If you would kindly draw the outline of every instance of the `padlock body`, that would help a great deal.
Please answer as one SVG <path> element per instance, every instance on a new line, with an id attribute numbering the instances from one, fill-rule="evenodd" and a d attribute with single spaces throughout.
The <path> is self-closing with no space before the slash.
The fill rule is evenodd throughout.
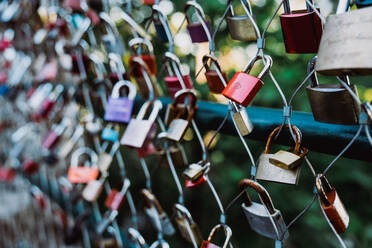
<path id="1" fill-rule="evenodd" d="M 225 87 L 224 88 L 224 84 L 220 78 L 218 74 L 215 70 L 211 70 L 204 73 L 207 80 L 207 82 L 209 89 L 212 93 L 219 94 L 221 94 Z M 228 82 L 227 77 L 225 72 L 221 72 L 222 75 L 225 80 L 225 82 Z"/>
<path id="2" fill-rule="evenodd" d="M 175 119 L 173 120 L 172 120 L 168 127 L 167 134 L 167 138 L 173 141 L 179 142 L 183 137 L 186 132 L 190 122 L 184 119 Z"/>
<path id="3" fill-rule="evenodd" d="M 317 121 L 326 123 L 350 125 L 357 124 L 360 112 L 360 107 L 345 88 L 338 84 L 322 84 L 316 87 L 308 87 L 306 88 L 312 110 L 315 120 Z M 350 85 L 351 88 L 355 94 L 358 94 L 355 85 Z"/>
<path id="4" fill-rule="evenodd" d="M 168 126 L 171 122 L 172 121 L 177 118 L 187 118 L 187 106 L 184 104 L 178 104 L 175 106 L 171 104 L 168 104 L 165 116 L 165 125 L 167 125 Z"/>
<path id="5" fill-rule="evenodd" d="M 245 107 L 247 107 L 261 88 L 263 86 L 263 82 L 259 79 L 246 73 L 242 72 L 237 72 L 231 80 L 223 91 L 222 94 L 226 97 Z"/>
<path id="6" fill-rule="evenodd" d="M 233 112 L 233 118 L 236 123 L 239 130 L 242 136 L 245 136 L 249 134 L 253 131 L 253 125 L 250 119 L 249 118 L 245 108 L 241 108 L 238 112 Z"/>
<path id="7" fill-rule="evenodd" d="M 318 15 L 313 11 L 309 12 L 306 10 L 300 10 L 298 11 L 294 11 L 290 14 L 284 14 L 280 15 L 280 19 L 281 23 L 284 42 L 287 53 L 317 53 L 318 51 L 321 38 L 322 34 L 322 24 L 320 19 Z"/>
<path id="8" fill-rule="evenodd" d="M 201 245 L 201 248 L 221 248 L 221 247 L 214 244 L 208 241 L 203 241 Z"/>
<path id="9" fill-rule="evenodd" d="M 191 23 L 187 25 L 187 29 L 190 35 L 193 44 L 194 43 L 198 43 L 207 42 L 209 41 L 208 36 L 201 23 Z M 210 26 L 208 22 L 206 22 L 206 24 L 208 28 L 209 34 L 210 32 Z"/>
<path id="10" fill-rule="evenodd" d="M 119 210 L 123 203 L 125 199 L 125 195 L 119 191 L 113 188 L 107 197 L 104 204 L 105 204 L 106 207 L 112 210 Z"/>
<path id="11" fill-rule="evenodd" d="M 285 240 L 288 238 L 289 234 L 287 230 L 286 225 L 282 216 L 279 210 L 275 210 L 275 213 L 270 216 L 265 206 L 257 203 L 253 201 L 251 206 L 248 206 L 244 203 L 241 205 L 244 213 L 248 220 L 250 226 L 254 231 L 263 236 L 276 240 Z M 273 225 L 272 219 L 275 225 L 276 231 Z M 277 237 L 276 229 L 279 232 Z"/>
<path id="12" fill-rule="evenodd" d="M 205 184 L 206 182 L 206 177 L 203 175 L 201 176 L 197 179 L 196 180 L 192 180 L 186 179 L 185 183 L 185 187 L 188 188 L 196 188 L 201 186 Z"/>
<path id="13" fill-rule="evenodd" d="M 13 180 L 15 178 L 16 174 L 16 170 L 12 168 L 2 167 L 0 167 L 0 181 L 3 182 L 9 182 Z"/>
<path id="14" fill-rule="evenodd" d="M 50 150 L 51 149 L 56 145 L 60 137 L 59 133 L 58 135 L 54 130 L 51 130 L 47 135 L 45 139 L 43 140 L 42 144 L 43 148 Z"/>
<path id="15" fill-rule="evenodd" d="M 89 202 L 93 202 L 97 200 L 102 191 L 103 187 L 103 182 L 99 180 L 92 180 L 87 184 L 82 192 L 82 196 L 84 199 L 85 200 Z"/>
<path id="16" fill-rule="evenodd" d="M 199 178 L 203 173 L 203 169 L 201 165 L 193 163 L 195 164 L 188 165 L 190 166 L 184 171 L 182 175 L 185 179 L 190 180 L 195 180 Z"/>
<path id="17" fill-rule="evenodd" d="M 155 28 L 157 35 L 157 37 L 160 41 L 165 42 L 169 42 L 166 32 L 165 28 L 164 27 L 160 21 L 161 20 L 155 20 L 154 23 Z"/>
<path id="18" fill-rule="evenodd" d="M 271 157 L 272 159 L 273 155 L 274 154 L 261 154 L 258 161 L 257 166 L 256 177 L 255 177 L 257 180 L 261 180 L 280 183 L 295 185 L 297 185 L 301 170 L 301 165 L 296 168 L 289 170 L 281 168 L 269 162 Z"/>
<path id="19" fill-rule="evenodd" d="M 171 98 L 174 99 L 174 97 L 177 92 L 178 91 L 182 89 L 182 87 L 181 83 L 178 79 L 177 76 L 166 76 L 164 79 L 165 82 L 168 90 L 168 92 Z M 183 75 L 183 81 L 185 84 L 186 89 L 191 89 L 192 87 L 192 85 L 191 80 L 189 75 Z M 182 102 L 184 101 L 184 97 L 180 97 L 180 102 Z"/>
<path id="20" fill-rule="evenodd" d="M 119 138 L 119 132 L 116 130 L 109 128 L 104 128 L 101 134 L 101 138 L 104 140 L 112 142 L 116 142 Z"/>
<path id="21" fill-rule="evenodd" d="M 137 149 L 137 153 L 140 158 L 144 158 L 157 152 L 156 148 L 151 140 L 150 140 L 145 141 L 145 142 L 141 148 Z"/>
<path id="22" fill-rule="evenodd" d="M 108 101 L 104 118 L 107 121 L 124 123 L 128 123 L 130 120 L 132 112 L 133 106 L 133 100 L 125 97 L 114 98 L 110 96 L 108 100 Z"/>
<path id="23" fill-rule="evenodd" d="M 340 234 L 345 232 L 349 224 L 349 216 L 347 212 L 336 191 L 332 190 L 331 192 L 327 193 L 326 194 L 327 198 L 331 204 L 327 206 L 322 202 L 321 201 L 321 205 L 328 218 L 332 224 L 336 231 L 336 232 Z"/>
<path id="24" fill-rule="evenodd" d="M 298 167 L 302 162 L 302 157 L 299 156 L 291 152 L 280 150 L 274 154 L 269 158 L 269 162 L 272 164 L 284 169 L 289 170 Z"/>
<path id="25" fill-rule="evenodd" d="M 99 175 L 99 171 L 97 168 L 91 167 L 82 166 L 79 166 L 75 167 L 70 167 L 68 170 L 68 180 L 72 183 L 87 183 L 93 180 L 97 179 L 98 175 Z"/>
<path id="26" fill-rule="evenodd" d="M 141 148 L 145 142 L 146 138 L 150 131 L 153 124 L 152 122 L 147 120 L 131 119 L 131 120 L 128 125 L 121 140 L 121 144 L 124 145 L 135 148 Z"/>
<path id="27" fill-rule="evenodd" d="M 192 239 L 190 235 L 188 230 L 188 226 L 190 227 L 192 234 L 197 245 L 200 245 L 203 239 L 198 225 L 195 223 L 190 223 L 187 219 L 186 217 L 176 217 L 175 220 L 178 228 L 182 237 L 189 242 L 192 243 Z"/>
<path id="28" fill-rule="evenodd" d="M 253 24 L 249 18 L 248 16 L 228 16 L 226 19 L 228 26 L 229 31 L 232 39 L 236 40 L 245 41 L 253 41 L 257 40 L 257 34 Z"/>
<path id="29" fill-rule="evenodd" d="M 156 65 L 155 55 L 145 54 L 141 54 L 143 55 L 139 55 L 131 56 L 129 62 L 131 70 L 131 75 L 134 77 L 143 77 L 142 68 L 143 67 L 139 64 L 133 61 L 134 58 L 138 57 L 142 59 L 147 66 L 149 70 L 150 75 L 156 75 L 157 70 Z"/>

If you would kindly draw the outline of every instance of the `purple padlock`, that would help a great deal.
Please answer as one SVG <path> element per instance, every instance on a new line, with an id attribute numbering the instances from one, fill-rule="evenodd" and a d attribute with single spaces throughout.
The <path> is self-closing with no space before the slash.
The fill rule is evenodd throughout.
<path id="1" fill-rule="evenodd" d="M 209 23 L 206 21 L 204 12 L 202 8 L 199 4 L 194 1 L 188 1 L 185 6 L 185 12 L 187 23 L 187 28 L 193 43 L 199 43 L 211 41 L 211 31 Z M 200 22 L 198 23 L 192 23 L 190 18 L 187 13 L 187 12 L 191 6 L 192 7 L 196 10 L 196 14 Z"/>
<path id="2" fill-rule="evenodd" d="M 114 122 L 127 123 L 130 121 L 133 107 L 134 99 L 136 95 L 136 88 L 134 84 L 129 81 L 125 80 L 119 80 L 114 86 L 111 95 L 108 100 L 104 117 L 106 121 Z M 120 89 L 124 86 L 128 87 L 128 92 L 127 97 L 120 97 Z"/>

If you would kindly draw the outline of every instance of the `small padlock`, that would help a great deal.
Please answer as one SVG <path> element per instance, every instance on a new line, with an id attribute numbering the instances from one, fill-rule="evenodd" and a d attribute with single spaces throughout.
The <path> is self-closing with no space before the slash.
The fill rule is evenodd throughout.
<path id="1" fill-rule="evenodd" d="M 154 227 L 160 232 L 161 232 L 166 235 L 170 236 L 174 234 L 175 230 L 168 216 L 162 208 L 159 202 L 156 197 L 152 193 L 145 189 L 144 188 L 141 192 L 141 193 L 144 198 L 146 207 L 145 206 L 145 211 L 153 223 Z"/>
<path id="2" fill-rule="evenodd" d="M 166 15 L 164 14 L 158 5 L 155 5 L 152 7 L 153 11 L 153 21 L 157 35 L 157 37 L 160 41 L 164 42 L 168 42 L 173 39 L 171 31 L 169 27 L 169 26 Z"/>
<path id="3" fill-rule="evenodd" d="M 230 240 L 232 236 L 232 231 L 230 227 L 225 224 L 218 224 L 212 229 L 210 233 L 207 241 L 203 241 L 201 245 L 201 248 L 227 248 L 230 243 L 230 247 L 232 247 L 230 241 Z M 219 229 L 223 229 L 226 236 L 225 242 L 224 242 L 223 246 L 219 246 L 211 242 L 215 234 Z"/>
<path id="4" fill-rule="evenodd" d="M 187 89 L 183 89 L 183 90 L 178 91 L 175 96 L 175 98 L 172 105 L 178 105 L 180 100 L 178 99 L 183 98 L 187 95 L 191 95 L 191 101 L 187 109 L 187 118 L 183 119 L 182 117 L 178 116 L 169 123 L 168 128 L 166 132 L 167 133 L 166 137 L 171 140 L 177 142 L 178 142 L 182 139 L 186 132 L 190 122 L 195 114 L 197 98 L 196 93 L 194 90 Z"/>
<path id="5" fill-rule="evenodd" d="M 187 180 L 195 181 L 196 180 L 200 178 L 204 173 L 205 169 L 203 166 L 205 162 L 206 161 L 199 161 L 198 163 L 194 163 L 190 164 L 188 168 L 182 173 L 182 176 Z"/>
<path id="6" fill-rule="evenodd" d="M 131 69 L 131 75 L 136 78 L 141 78 L 144 76 L 142 72 L 141 66 L 137 63 L 133 62 L 133 59 L 137 57 L 141 58 L 147 66 L 149 70 L 149 75 L 156 75 L 157 70 L 156 68 L 156 64 L 155 57 L 153 54 L 153 47 L 150 41 L 147 40 L 142 38 L 135 38 L 129 41 L 129 46 L 131 50 L 133 55 L 131 56 L 129 60 L 129 64 Z M 140 50 L 140 55 L 136 55 L 138 50 Z"/>
<path id="7" fill-rule="evenodd" d="M 162 108 L 162 103 L 158 100 L 153 101 L 148 101 L 143 104 L 136 118 L 132 118 L 127 127 L 121 140 L 121 144 L 131 147 L 138 148 L 142 147 L 156 119 L 161 108 Z M 146 113 L 149 109 L 151 105 L 152 107 L 151 113 L 148 118 L 149 119 L 144 119 Z"/>
<path id="8" fill-rule="evenodd" d="M 131 116 L 133 107 L 134 99 L 136 95 L 136 88 L 134 84 L 129 81 L 123 80 L 116 83 L 113 88 L 112 93 L 108 100 L 105 113 L 104 118 L 107 121 L 125 123 L 129 123 Z M 120 89 L 125 86 L 128 88 L 128 97 L 120 97 Z"/>
<path id="9" fill-rule="evenodd" d="M 244 72 L 237 72 L 234 76 L 229 82 L 225 89 L 223 90 L 222 94 L 226 97 L 243 106 L 247 107 L 254 97 L 258 92 L 264 84 L 261 80 L 269 71 L 272 65 L 272 60 L 270 56 L 266 55 L 260 56 L 262 55 L 256 55 L 249 63 L 247 67 L 245 68 Z M 250 72 L 254 65 L 258 60 L 264 60 L 265 66 L 262 72 L 256 77 L 252 76 L 248 74 Z"/>
<path id="10" fill-rule="evenodd" d="M 84 188 L 81 195 L 82 195 L 83 199 L 89 202 L 94 202 L 97 200 L 103 189 L 104 184 L 106 179 L 106 174 L 99 179 L 100 180 L 95 180 L 89 181 L 87 185 Z"/>
<path id="11" fill-rule="evenodd" d="M 306 3 L 307 9 L 303 10 L 291 11 L 290 8 L 289 0 L 283 1 L 284 7 L 284 13 L 280 15 L 280 19 L 281 23 L 284 42 L 287 53 L 317 53 L 318 51 L 321 38 L 322 34 L 322 23 L 318 15 L 312 8 L 308 3 Z M 310 4 L 314 2 L 310 0 Z"/>
<path id="12" fill-rule="evenodd" d="M 286 225 L 280 211 L 274 208 L 272 201 L 268 193 L 265 188 L 256 181 L 248 179 L 242 179 L 239 185 L 241 191 L 246 190 L 247 187 L 251 188 L 257 192 L 263 204 L 252 202 L 247 192 L 246 191 L 245 202 L 241 205 L 244 213 L 248 220 L 250 226 L 254 231 L 263 236 L 273 239 L 281 241 L 285 241 L 289 237 L 289 233 Z"/>
<path id="13" fill-rule="evenodd" d="M 118 211 L 124 202 L 126 194 L 131 184 L 129 180 L 130 179 L 125 178 L 123 182 L 123 184 L 121 190 L 119 191 L 115 189 L 112 189 L 105 201 L 105 206 L 111 210 L 114 211 Z"/>
<path id="14" fill-rule="evenodd" d="M 188 188 L 195 188 L 199 187 L 203 185 L 207 182 L 207 178 L 204 174 L 202 175 L 198 178 L 194 180 L 192 180 L 186 179 L 185 182 L 185 187 Z"/>
<path id="15" fill-rule="evenodd" d="M 210 26 L 208 22 L 206 21 L 204 12 L 202 8 L 199 4 L 194 1 L 187 1 L 185 6 L 184 11 L 186 17 L 187 25 L 187 29 L 190 35 L 191 39 L 193 43 L 198 43 L 207 42 L 212 40 L 211 35 Z M 198 23 L 192 23 L 191 19 L 188 14 L 188 10 L 192 7 L 194 8 L 199 21 Z"/>
<path id="16" fill-rule="evenodd" d="M 99 175 L 99 171 L 97 167 L 97 163 L 98 159 L 97 155 L 94 151 L 87 147 L 83 147 L 74 151 L 71 157 L 70 168 L 69 166 L 68 173 L 68 180 L 72 183 L 87 183 L 93 180 L 97 179 L 98 175 Z M 90 159 L 90 166 L 78 166 L 79 162 L 79 157 L 84 154 L 85 154 L 89 155 Z"/>
<path id="17" fill-rule="evenodd" d="M 284 155 L 285 160 L 282 159 L 280 154 L 270 154 L 270 150 L 272 141 L 281 128 L 280 125 L 271 132 L 267 141 L 264 153 L 260 155 L 257 165 L 256 179 L 274 182 L 289 184 L 293 184 L 297 185 L 300 173 L 301 167 L 300 165 L 304 156 L 307 154 L 307 150 L 301 147 L 301 134 L 298 128 L 292 125 L 291 128 L 294 132 L 296 136 L 296 144 L 293 150 L 296 154 L 295 158 L 290 161 L 297 166 L 292 169 L 286 169 L 282 168 L 288 157 Z M 281 163 L 281 167 L 277 166 Z M 288 125 L 284 126 L 288 128 Z M 287 167 L 291 167 L 288 164 Z"/>
<path id="18" fill-rule="evenodd" d="M 205 75 L 209 89 L 212 93 L 219 94 L 222 92 L 227 84 L 227 78 L 226 73 L 221 70 L 220 66 L 216 57 L 212 55 L 208 54 L 203 56 L 202 60 L 206 71 L 205 70 Z M 217 68 L 214 70 L 210 70 L 210 66 L 209 68 L 208 63 L 209 59 L 211 62 L 211 66 L 213 62 L 213 65 Z"/>
<path id="19" fill-rule="evenodd" d="M 146 5 L 154 5 L 156 2 L 156 0 L 143 0 L 143 3 Z"/>
<path id="20" fill-rule="evenodd" d="M 57 75 L 58 67 L 57 60 L 54 59 L 50 61 L 44 64 L 44 65 L 35 77 L 35 81 L 38 83 L 49 82 L 54 81 Z"/>
<path id="21" fill-rule="evenodd" d="M 200 245 L 203 239 L 199 227 L 195 221 L 193 219 L 190 213 L 186 207 L 180 204 L 176 203 L 175 205 L 174 203 L 174 210 L 176 214 L 175 220 L 181 235 L 181 236 L 196 247 Z"/>
<path id="22" fill-rule="evenodd" d="M 360 106 L 350 94 L 347 89 L 340 84 L 319 84 L 315 73 L 310 79 L 310 85 L 306 89 L 315 121 L 336 124 L 352 125 L 358 123 L 360 111 Z M 316 56 L 309 62 L 308 69 L 308 73 L 312 72 L 317 61 L 317 57 Z M 358 96 L 358 92 L 356 86 L 349 84 L 350 89 Z"/>
<path id="23" fill-rule="evenodd" d="M 236 40 L 247 41 L 254 41 L 258 38 L 251 8 L 250 3 L 249 1 L 245 0 L 240 0 L 241 3 L 246 13 L 246 15 L 235 16 L 233 10 L 233 8 L 231 4 L 234 0 L 229 0 L 226 5 L 230 5 L 229 11 L 227 16 L 226 19 L 230 34 L 232 39 Z"/>
<path id="24" fill-rule="evenodd" d="M 99 170 L 103 173 L 107 173 L 111 164 L 113 160 L 113 157 L 112 153 L 108 153 L 103 151 L 101 151 L 98 156 L 98 160 L 97 164 L 99 168 Z"/>
<path id="25" fill-rule="evenodd" d="M 252 132 L 254 127 L 249 117 L 245 108 L 233 102 L 229 103 L 232 105 L 232 116 L 241 135 L 244 136 L 245 136 L 251 133 Z"/>
<path id="26" fill-rule="evenodd" d="M 117 125 L 116 124 L 113 128 L 112 124 L 108 124 L 102 131 L 101 136 L 102 139 L 108 141 L 115 143 L 119 138 L 119 131 L 120 127 Z"/>
<path id="27" fill-rule="evenodd" d="M 332 225 L 335 229 L 338 234 L 344 233 L 349 225 L 349 216 L 335 189 L 330 185 L 328 181 L 324 175 L 318 174 L 316 180 L 316 186 L 320 200 L 321 206 L 328 218 Z"/>

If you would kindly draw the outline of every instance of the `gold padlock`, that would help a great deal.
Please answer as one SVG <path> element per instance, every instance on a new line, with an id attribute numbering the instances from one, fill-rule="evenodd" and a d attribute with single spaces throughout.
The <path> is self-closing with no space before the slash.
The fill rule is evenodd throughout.
<path id="1" fill-rule="evenodd" d="M 281 126 L 279 126 L 273 130 L 270 135 L 266 144 L 265 151 L 260 157 L 257 166 L 256 179 L 274 182 L 289 184 L 293 184 L 297 185 L 300 173 L 301 168 L 300 164 L 302 160 L 300 154 L 299 156 L 300 158 L 298 162 L 295 158 L 293 161 L 299 164 L 292 169 L 286 169 L 282 168 L 271 162 L 272 161 L 277 161 L 281 159 L 280 157 L 276 157 L 275 154 L 270 154 L 270 150 L 272 141 L 275 136 L 281 128 Z M 296 136 L 296 145 L 293 151 L 300 151 L 304 150 L 306 153 L 306 149 L 301 148 L 301 136 L 300 132 L 298 128 L 292 125 L 291 127 L 294 132 Z M 287 162 L 285 161 L 281 161 L 282 163 Z M 288 125 L 284 126 L 288 128 Z"/>
<path id="2" fill-rule="evenodd" d="M 186 207 L 178 203 L 174 205 L 174 210 L 176 214 L 175 220 L 182 237 L 195 246 L 195 245 L 199 246 L 203 240 L 199 227 L 195 221 L 193 219 L 190 213 Z"/>
<path id="3" fill-rule="evenodd" d="M 250 119 L 249 118 L 245 108 L 242 106 L 238 105 L 235 103 L 231 102 L 230 104 L 232 104 L 232 116 L 237 127 L 242 136 L 245 136 L 249 134 L 253 131 L 253 125 Z"/>

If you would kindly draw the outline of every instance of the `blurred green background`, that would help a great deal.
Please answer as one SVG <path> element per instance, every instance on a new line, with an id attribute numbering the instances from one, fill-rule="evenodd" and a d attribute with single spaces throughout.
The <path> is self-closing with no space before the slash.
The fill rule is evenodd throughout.
<path id="1" fill-rule="evenodd" d="M 341 158 L 330 171 L 327 177 L 332 185 L 336 188 L 350 216 L 350 225 L 346 233 L 342 235 L 348 247 L 372 247 L 372 199 L 371 195 L 372 183 L 372 171 L 369 163 Z M 250 176 L 250 164 L 249 159 L 239 139 L 232 136 L 218 135 L 216 144 L 210 152 L 213 165 L 210 176 L 225 207 L 239 193 L 238 182 Z M 276 16 L 266 35 L 265 53 L 273 57 L 273 72 L 288 99 L 306 76 L 307 63 L 314 55 L 285 54 L 279 18 Z M 290 247 L 341 247 L 321 213 L 316 200 L 309 211 L 290 228 Z M 280 210 L 288 224 L 309 202 L 313 195 L 313 176 L 304 163 L 298 187 L 271 183 L 263 183 L 272 197 L 275 207 Z M 216 37 L 216 53 L 223 69 L 228 71 L 229 79 L 237 71 L 243 68 L 256 51 L 256 44 L 231 40 L 225 21 Z M 196 189 L 185 189 L 185 202 L 196 221 L 200 226 L 205 239 L 213 226 L 219 222 L 219 209 L 208 187 L 205 185 Z M 241 198 L 227 213 L 227 222 L 233 229 L 232 243 L 237 247 L 274 247 L 274 241 L 260 236 L 251 230 L 240 206 Z M 155 157 L 148 160 L 153 180 L 154 192 L 167 212 L 172 214 L 172 206 L 178 199 L 176 187 L 169 170 L 159 168 Z M 176 53 L 180 56 L 185 72 L 189 72 L 192 77 L 201 65 L 196 62 L 204 54 L 208 52 L 206 45 L 192 45 L 184 25 L 175 38 L 176 44 Z M 274 108 L 282 108 L 281 98 L 269 77 L 265 77 L 264 86 L 254 99 L 253 105 Z M 279 4 L 275 0 L 254 0 L 252 4 L 253 12 L 261 32 Z M 186 0 L 163 1 L 162 8 L 166 11 L 174 34 L 183 19 L 183 8 Z M 209 21 L 214 29 L 226 7 L 226 0 L 205 0 L 199 1 Z M 133 178 L 134 192 L 138 192 L 144 185 L 144 177 L 137 158 L 124 151 L 130 164 L 128 177 Z M 364 101 L 372 100 L 371 77 L 353 77 L 352 82 L 357 84 L 360 98 Z M 195 138 L 189 134 L 184 142 L 190 162 L 195 162 L 201 159 L 201 151 Z M 308 156 L 316 171 L 321 172 L 335 157 L 309 151 Z M 200 97 L 205 100 L 224 102 L 221 97 L 210 94 L 207 86 L 202 78 L 198 78 L 194 83 Z M 311 111 L 307 96 L 303 88 L 294 100 L 292 109 L 300 111 Z M 151 13 L 149 7 L 135 3 L 133 16 L 139 21 L 145 20 Z M 324 0 L 315 3 L 324 15 L 334 12 L 336 2 Z M 264 142 L 252 141 L 246 138 L 256 160 L 264 149 Z M 162 56 L 167 47 L 154 37 L 155 42 L 154 46 L 160 68 Z M 167 238 L 172 247 L 190 247 L 178 236 Z M 156 239 L 154 233 L 144 219 L 141 226 L 146 229 L 145 235 L 148 240 Z M 290 1 L 293 9 L 304 8 L 306 2 L 305 1 Z M 336 83 L 336 78 L 319 76 L 320 83 Z M 234 1 L 235 11 L 243 14 L 239 1 Z M 203 135 L 210 137 L 212 130 L 203 130 Z M 135 203 L 142 204 L 141 199 L 137 198 Z M 159 76 L 159 83 L 164 86 L 164 82 Z M 179 176 L 183 169 L 179 167 Z M 253 71 L 257 74 L 260 68 Z M 150 25 L 150 31 L 155 31 Z"/>

